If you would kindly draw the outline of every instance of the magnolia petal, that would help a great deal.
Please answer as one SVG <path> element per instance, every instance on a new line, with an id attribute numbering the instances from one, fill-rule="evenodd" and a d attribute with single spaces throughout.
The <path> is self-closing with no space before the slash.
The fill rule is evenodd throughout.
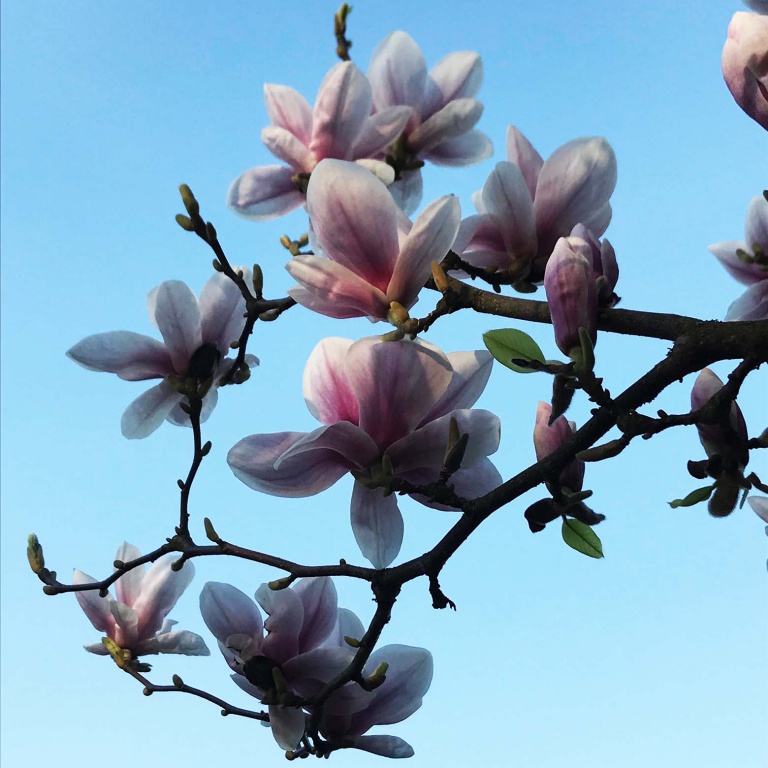
<path id="1" fill-rule="evenodd" d="M 406 105 L 415 108 L 417 120 L 422 104 L 427 76 L 426 63 L 421 49 L 406 32 L 396 31 L 389 34 L 374 50 L 368 70 L 368 75 L 373 95 L 373 102 L 377 110 L 396 105 Z"/>
<path id="2" fill-rule="evenodd" d="M 327 316 L 344 318 L 353 316 L 360 317 L 368 316 L 379 319 L 386 319 L 389 308 L 389 301 L 383 290 L 373 285 L 350 269 L 329 259 L 301 253 L 286 264 L 286 269 L 300 285 L 299 289 L 293 288 L 289 290 L 289 295 L 300 304 L 312 310 Z"/>
<path id="3" fill-rule="evenodd" d="M 238 673 L 235 673 L 230 676 L 234 683 L 242 690 L 248 694 L 261 701 L 265 693 L 249 682 L 245 677 Z"/>
<path id="4" fill-rule="evenodd" d="M 490 376 L 493 365 L 493 357 L 488 351 L 477 351 L 448 353 L 447 357 L 453 369 L 453 376 L 447 389 L 439 401 L 435 403 L 427 416 L 422 422 L 420 426 L 454 410 L 471 408 L 483 392 Z"/>
<path id="5" fill-rule="evenodd" d="M 354 163 L 364 168 L 370 172 L 386 186 L 391 185 L 395 179 L 395 172 L 392 166 L 383 161 L 367 158 L 354 160 Z"/>
<path id="6" fill-rule="evenodd" d="M 209 656 L 210 652 L 203 638 L 191 631 L 181 630 L 162 633 L 139 643 L 136 651 L 137 655 L 168 654 L 176 654 L 190 656 Z"/>
<path id="7" fill-rule="evenodd" d="M 180 374 L 186 373 L 189 360 L 202 343 L 201 320 L 198 299 L 189 287 L 183 282 L 174 280 L 161 283 L 154 295 L 154 318 L 170 354 L 176 372 Z"/>
<path id="8" fill-rule="evenodd" d="M 261 614 L 254 601 L 241 591 L 230 584 L 217 582 L 207 582 L 200 594 L 200 610 L 204 621 L 209 630 L 220 642 L 225 642 L 228 637 L 235 634 L 240 634 L 260 639 L 263 632 L 263 622 Z"/>
<path id="9" fill-rule="evenodd" d="M 345 421 L 341 421 L 318 429 L 295 442 L 275 461 L 275 469 L 280 470 L 284 462 L 290 462 L 307 452 L 313 453 L 320 450 L 330 450 L 336 452 L 346 462 L 349 469 L 362 469 L 366 467 L 378 457 L 378 450 L 371 437 L 355 425 Z"/>
<path id="10" fill-rule="evenodd" d="M 316 238 L 329 258 L 345 267 L 382 292 L 386 291 L 398 253 L 396 207 L 386 187 L 368 171 L 357 165 L 334 160 L 319 163 L 312 175 L 307 191 L 307 206 Z"/>
<path id="11" fill-rule="evenodd" d="M 344 646 L 316 648 L 288 660 L 283 666 L 283 671 L 293 690 L 301 696 L 311 696 L 317 693 L 320 689 L 348 667 L 355 655 L 355 651 L 349 646 L 345 644 Z"/>
<path id="12" fill-rule="evenodd" d="M 270 121 L 273 125 L 283 128 L 289 131 L 307 146 L 311 140 L 312 126 L 312 108 L 303 96 L 296 90 L 288 86 L 272 84 L 264 84 L 264 90 L 265 104 Z"/>
<path id="13" fill-rule="evenodd" d="M 331 633 L 336 623 L 338 614 L 337 593 L 333 581 L 328 577 L 301 578 L 292 589 L 301 598 L 304 610 L 304 617 L 299 638 L 299 653 L 304 653 L 321 645 Z"/>
<path id="14" fill-rule="evenodd" d="M 276 705 L 269 705 L 270 725 L 274 739 L 282 749 L 287 751 L 295 750 L 304 734 L 306 718 L 304 713 L 300 708 L 290 707 L 283 707 Z"/>
<path id="15" fill-rule="evenodd" d="M 353 490 L 351 504 L 351 524 L 356 541 L 364 557 L 369 560 L 375 569 L 383 569 L 390 565 L 400 551 L 404 530 L 404 523 L 397 504 L 396 494 L 385 495 L 382 489 L 369 489 L 356 480 Z"/>
<path id="16" fill-rule="evenodd" d="M 749 287 L 739 298 L 730 305 L 725 320 L 759 320 L 768 319 L 768 278 Z"/>
<path id="17" fill-rule="evenodd" d="M 144 335 L 127 331 L 117 331 L 92 335 L 83 339 L 66 352 L 68 357 L 88 370 L 116 373 L 120 378 L 132 381 L 160 378 L 173 371 L 170 354 L 165 345 L 156 340 Z"/>
<path id="18" fill-rule="evenodd" d="M 262 584 L 255 593 L 256 600 L 268 616 L 264 626 L 267 633 L 261 645 L 261 653 L 281 665 L 299 653 L 299 639 L 304 620 L 304 605 L 300 597 L 293 589 L 273 590 L 266 584 Z"/>
<path id="19" fill-rule="evenodd" d="M 745 219 L 745 239 L 750 249 L 754 249 L 755 246 L 759 246 L 763 251 L 768 251 L 768 200 L 762 195 L 758 195 L 752 198 L 748 207 Z M 768 278 L 768 273 L 763 271 L 764 276 Z"/>
<path id="20" fill-rule="evenodd" d="M 736 252 L 738 250 L 751 251 L 746 242 L 740 241 L 724 241 L 709 246 L 708 250 L 715 256 L 732 278 L 745 285 L 750 285 L 768 278 L 768 272 L 755 264 L 746 264 L 740 260 Z"/>
<path id="21" fill-rule="evenodd" d="M 450 53 L 439 61 L 430 71 L 426 80 L 425 96 L 422 111 L 422 118 L 426 119 L 453 100 L 461 98 L 472 98 L 476 96 L 481 86 L 483 75 L 483 67 L 481 58 L 477 53 L 468 51 Z"/>
<path id="22" fill-rule="evenodd" d="M 140 594 L 146 566 L 142 565 L 128 571 L 115 581 L 115 588 L 117 600 L 126 605 L 132 606 Z M 141 557 L 141 552 L 134 546 L 124 541 L 115 555 L 115 560 L 125 563 L 135 560 Z"/>
<path id="23" fill-rule="evenodd" d="M 496 219 L 488 214 L 483 213 L 475 216 L 469 216 L 461 222 L 453 250 L 461 255 L 467 261 L 476 266 L 486 266 L 493 265 L 505 269 L 509 267 L 509 260 L 499 223 Z"/>
<path id="24" fill-rule="evenodd" d="M 347 380 L 357 395 L 360 427 L 382 449 L 413 431 L 449 386 L 452 374 L 447 357 L 436 348 L 431 348 L 408 341 L 384 342 L 377 337 L 368 337 L 358 341 L 350 347 L 346 359 Z"/>
<path id="25" fill-rule="evenodd" d="M 440 198 L 429 205 L 418 217 L 408 235 L 397 259 L 391 279 L 387 288 L 387 298 L 391 301 L 397 301 L 408 309 L 416 302 L 419 292 L 431 274 L 431 265 L 432 261 L 441 262 L 450 249 L 457 235 L 461 217 L 460 203 L 454 195 L 448 195 Z"/>
<path id="26" fill-rule="evenodd" d="M 423 193 L 423 181 L 420 168 L 413 171 L 406 171 L 401 174 L 401 178 L 395 181 L 388 186 L 388 190 L 397 206 L 404 214 L 409 215 L 413 213 L 418 207 L 421 201 Z"/>
<path id="27" fill-rule="evenodd" d="M 515 126 L 510 125 L 507 130 L 506 145 L 508 161 L 519 167 L 528 188 L 532 201 L 535 197 L 539 173 L 544 163 L 542 158 L 523 134 Z"/>
<path id="28" fill-rule="evenodd" d="M 766 523 L 768 523 L 768 498 L 764 497 L 750 497 L 748 501 L 754 512 Z"/>
<path id="29" fill-rule="evenodd" d="M 177 426 L 182 426 L 188 428 L 192 426 L 190 416 L 181 408 L 181 404 L 179 401 L 171 410 L 165 418 L 168 422 Z M 200 422 L 205 423 L 214 409 L 218 401 L 218 391 L 213 385 L 203 399 L 200 417 Z"/>
<path id="30" fill-rule="evenodd" d="M 164 619 L 173 608 L 181 595 L 194 578 L 194 564 L 188 560 L 179 571 L 172 570 L 171 565 L 179 558 L 172 554 L 161 558 L 150 566 L 143 577 L 141 594 L 133 604 L 139 619 L 138 630 L 140 638 L 151 637 L 161 629 Z"/>
<path id="31" fill-rule="evenodd" d="M 373 157 L 387 149 L 404 131 L 413 110 L 408 106 L 391 106 L 376 112 L 368 118 L 358 139 L 354 145 L 350 156 L 354 158 L 364 158 Z"/>
<path id="32" fill-rule="evenodd" d="M 125 605 L 117 601 L 113 600 L 108 604 L 114 621 L 114 630 L 108 633 L 121 648 L 129 649 L 135 652 L 141 639 L 139 628 L 139 618 L 137 612 L 131 607 Z"/>
<path id="33" fill-rule="evenodd" d="M 407 758 L 411 757 L 415 754 L 412 746 L 402 739 L 398 737 L 389 735 L 377 735 L 367 736 L 366 735 L 354 737 L 354 748 L 359 749 L 374 754 L 391 758 Z"/>
<path id="34" fill-rule="evenodd" d="M 409 147 L 415 152 L 427 152 L 445 140 L 460 136 L 473 128 L 482 115 L 483 105 L 475 99 L 464 98 L 454 100 L 430 117 L 410 134 L 408 141 Z"/>
<path id="35" fill-rule="evenodd" d="M 490 157 L 493 153 L 493 145 L 489 137 L 482 131 L 475 129 L 471 129 L 459 136 L 443 140 L 429 150 L 423 153 L 423 157 L 436 165 L 450 167 L 461 167 L 478 163 Z"/>
<path id="36" fill-rule="evenodd" d="M 421 468 L 434 470 L 432 481 L 436 481 L 438 472 L 443 465 L 448 440 L 451 419 L 455 419 L 461 433 L 469 436 L 468 442 L 462 465 L 468 467 L 497 450 L 500 439 L 500 420 L 494 413 L 480 409 L 463 409 L 453 411 L 425 424 L 392 445 L 387 450 L 387 454 L 391 460 L 395 474 Z"/>
<path id="37" fill-rule="evenodd" d="M 314 156 L 307 146 L 291 132 L 278 126 L 268 126 L 263 129 L 261 135 L 262 141 L 267 149 L 276 157 L 286 163 L 297 172 L 310 173 L 315 165 Z"/>
<path id="38" fill-rule="evenodd" d="M 325 646 L 350 647 L 344 642 L 344 637 L 350 637 L 358 640 L 362 638 L 365 632 L 365 628 L 359 618 L 350 609 L 339 608 L 335 625 L 331 633 L 324 643 Z"/>
<path id="39" fill-rule="evenodd" d="M 226 356 L 231 343 L 239 338 L 244 326 L 245 301 L 236 283 L 223 273 L 217 272 L 205 283 L 200 295 L 199 302 L 201 321 L 202 343 L 214 343 L 222 356 Z M 250 282 L 251 275 L 250 270 L 242 267 L 234 267 L 235 271 L 241 271 L 246 284 Z"/>
<path id="40" fill-rule="evenodd" d="M 226 202 L 228 207 L 244 217 L 258 221 L 264 221 L 281 216 L 304 204 L 305 198 L 293 182 L 294 170 L 289 167 L 274 165 L 255 167 L 238 177 L 229 188 Z"/>
<path id="41" fill-rule="evenodd" d="M 133 401 L 122 415 L 121 428 L 123 436 L 130 439 L 140 439 L 148 436 L 157 429 L 172 409 L 183 398 L 169 382 L 163 381 L 162 383 L 153 387 Z"/>
<path id="42" fill-rule="evenodd" d="M 110 603 L 114 601 L 111 596 L 99 597 L 99 590 L 79 591 L 75 592 L 76 599 L 95 629 L 105 633 L 114 628 L 114 621 L 110 607 Z M 72 585 L 90 584 L 97 582 L 94 578 L 75 568 L 73 575 Z"/>
<path id="43" fill-rule="evenodd" d="M 303 375 L 303 392 L 305 401 L 310 412 L 319 422 L 326 425 L 340 421 L 348 421 L 354 424 L 358 424 L 359 412 L 357 398 L 346 377 L 345 358 L 353 341 L 337 337 L 330 337 L 322 340 L 316 345 L 307 361 Z"/>
<path id="44" fill-rule="evenodd" d="M 358 140 L 372 111 L 372 99 L 370 85 L 360 70 L 351 62 L 339 62 L 328 72 L 320 86 L 313 113 L 313 133 L 309 147 L 317 161 L 327 158 L 352 159 L 352 148 Z"/>
<path id="45" fill-rule="evenodd" d="M 92 653 L 96 655 L 104 656 L 109 655 L 109 652 L 101 641 L 99 643 L 84 645 L 83 648 L 88 652 Z"/>

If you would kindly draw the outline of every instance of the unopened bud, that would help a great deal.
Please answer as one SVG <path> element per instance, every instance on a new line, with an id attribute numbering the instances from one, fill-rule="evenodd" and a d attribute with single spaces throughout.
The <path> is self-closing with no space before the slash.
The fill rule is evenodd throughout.
<path id="1" fill-rule="evenodd" d="M 432 260 L 431 267 L 432 276 L 436 287 L 443 294 L 448 288 L 449 283 L 446 274 L 438 262 Z"/>
<path id="2" fill-rule="evenodd" d="M 587 449 L 576 454 L 576 458 L 581 461 L 588 462 L 595 462 L 614 457 L 620 454 L 626 446 L 625 440 L 618 438 L 597 446 Z"/>
<path id="3" fill-rule="evenodd" d="M 125 565 L 124 561 L 117 559 L 113 561 L 113 567 L 117 570 L 122 569 L 126 566 Z"/>
<path id="4" fill-rule="evenodd" d="M 262 297 L 264 280 L 263 272 L 259 264 L 254 264 L 252 268 L 252 284 L 255 294 L 258 298 Z"/>
<path id="5" fill-rule="evenodd" d="M 221 540 L 219 536 L 213 526 L 209 518 L 205 517 L 203 523 L 204 521 L 204 528 L 206 536 L 209 540 L 217 543 Z"/>
<path id="6" fill-rule="evenodd" d="M 271 581 L 268 584 L 269 589 L 273 591 L 279 591 L 288 588 L 292 584 L 293 580 L 293 576 L 290 576 Z"/>
<path id="7" fill-rule="evenodd" d="M 360 641 L 354 638 L 348 636 L 344 636 L 344 640 L 346 644 L 353 648 L 360 648 Z"/>
<path id="8" fill-rule="evenodd" d="M 189 217 L 182 214 L 178 214 L 175 216 L 175 220 L 180 227 L 185 230 L 190 232 L 194 232 L 195 228 L 193 222 Z"/>
<path id="9" fill-rule="evenodd" d="M 389 666 L 387 662 L 382 662 L 366 680 L 367 685 L 370 691 L 382 685 L 386 680 L 386 674 Z"/>
<path id="10" fill-rule="evenodd" d="M 28 537 L 27 555 L 29 564 L 32 570 L 36 574 L 38 574 L 45 568 L 45 564 L 43 550 L 36 535 L 31 533 Z"/>
<path id="11" fill-rule="evenodd" d="M 193 220 L 199 217 L 199 204 L 189 186 L 185 184 L 181 184 L 179 187 L 179 191 L 181 195 L 182 201 L 188 213 Z"/>
<path id="12" fill-rule="evenodd" d="M 388 312 L 387 318 L 390 323 L 398 328 L 410 318 L 408 311 L 397 301 L 392 301 L 390 304 L 390 308 Z"/>
<path id="13" fill-rule="evenodd" d="M 175 673 L 172 677 L 172 681 L 174 686 L 178 689 L 182 689 L 184 686 L 183 680 L 176 674 Z"/>
<path id="14" fill-rule="evenodd" d="M 171 563 L 171 570 L 175 572 L 181 571 L 184 565 L 185 560 L 182 556 L 181 558 Z"/>

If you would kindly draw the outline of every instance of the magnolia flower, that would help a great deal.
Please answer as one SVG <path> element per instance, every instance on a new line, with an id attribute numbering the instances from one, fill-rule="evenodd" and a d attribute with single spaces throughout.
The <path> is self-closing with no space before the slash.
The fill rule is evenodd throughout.
<path id="1" fill-rule="evenodd" d="M 371 337 L 355 342 L 339 338 L 324 339 L 313 349 L 303 374 L 304 397 L 310 412 L 324 425 L 311 433 L 289 432 L 253 435 L 237 443 L 228 453 L 228 462 L 236 476 L 251 488 L 277 496 L 300 497 L 313 495 L 325 490 L 350 471 L 356 476 L 351 503 L 351 519 L 354 535 L 364 556 L 377 568 L 386 568 L 399 553 L 403 535 L 403 522 L 395 494 L 386 495 L 382 488 L 370 487 L 391 475 L 417 484 L 436 482 L 444 460 L 451 421 L 455 419 L 460 432 L 469 436 L 461 467 L 449 480 L 458 496 L 474 498 L 500 484 L 500 474 L 486 457 L 497 450 L 500 436 L 499 418 L 485 410 L 469 410 L 483 390 L 491 371 L 492 357 L 484 351 L 446 354 L 425 342 L 387 342 Z"/>
<path id="2" fill-rule="evenodd" d="M 348 645 L 327 646 L 319 650 L 332 634 L 338 622 L 337 594 L 331 578 L 309 578 L 298 580 L 293 587 L 273 592 L 267 584 L 262 584 L 255 594 L 257 602 L 269 617 L 264 621 L 258 606 L 242 592 L 229 584 L 208 582 L 200 595 L 200 609 L 206 625 L 218 641 L 219 648 L 233 672 L 232 678 L 239 687 L 269 706 L 270 722 L 274 738 L 283 749 L 294 750 L 305 731 L 305 714 L 299 707 L 282 706 L 278 695 L 293 691 L 304 678 L 310 681 L 324 675 L 329 666 L 339 671 L 347 666 L 353 654 Z M 278 681 L 287 685 L 286 690 L 278 691 Z"/>
<path id="3" fill-rule="evenodd" d="M 547 264 L 544 277 L 544 284 L 557 346 L 565 355 L 570 355 L 574 349 L 581 348 L 579 329 L 584 327 L 594 345 L 597 334 L 597 289 L 592 266 L 592 250 L 588 242 L 576 237 L 564 237 L 559 239 Z"/>
<path id="4" fill-rule="evenodd" d="M 619 275 L 619 269 L 614 248 L 607 239 L 599 240 L 590 229 L 581 224 L 577 224 L 570 233 L 572 237 L 580 238 L 589 244 L 592 254 L 592 271 L 595 278 L 598 291 L 598 303 L 601 308 L 609 308 L 615 306 L 619 301 L 619 297 L 615 294 L 615 289 Z"/>
<path id="5" fill-rule="evenodd" d="M 762 196 L 754 196 L 748 207 L 745 223 L 745 241 L 726 241 L 711 245 L 709 249 L 721 263 L 732 277 L 741 283 L 750 286 L 741 297 L 730 306 L 725 320 L 758 320 L 768 318 L 768 201 Z"/>
<path id="6" fill-rule="evenodd" d="M 132 652 L 134 657 L 164 653 L 188 655 L 211 655 L 202 637 L 188 631 L 174 631 L 170 628 L 177 623 L 166 618 L 194 576 L 194 568 L 192 562 L 186 562 L 180 571 L 172 570 L 171 565 L 177 558 L 172 554 L 159 559 L 146 570 L 143 564 L 122 575 L 115 583 L 116 599 L 109 595 L 100 598 L 98 589 L 75 592 L 78 602 L 95 628 L 104 633 L 121 648 Z M 116 560 L 128 562 L 141 557 L 139 549 L 124 542 L 116 553 Z M 73 584 L 78 585 L 95 583 L 95 579 L 76 569 L 73 576 Z M 102 642 L 84 646 L 87 651 L 99 655 L 109 655 Z"/>
<path id="7" fill-rule="evenodd" d="M 268 150 L 287 165 L 260 166 L 247 171 L 234 181 L 228 192 L 227 203 L 236 213 L 257 220 L 265 220 L 281 216 L 304 204 L 307 179 L 321 159 L 362 160 L 363 164 L 390 184 L 394 179 L 394 171 L 386 163 L 372 159 L 390 145 L 402 132 L 411 114 L 409 107 L 402 106 L 379 110 L 373 116 L 371 87 L 363 74 L 350 62 L 341 62 L 330 70 L 320 86 L 314 108 L 295 90 L 286 86 L 267 84 L 264 88 L 267 111 L 272 125 L 262 130 L 262 139 Z"/>
<path id="8" fill-rule="evenodd" d="M 748 501 L 753 510 L 763 522 L 768 523 L 768 497 L 750 497 Z M 768 533 L 768 528 L 766 530 Z"/>
<path id="9" fill-rule="evenodd" d="M 537 461 L 540 461 L 559 448 L 572 437 L 576 430 L 575 422 L 567 420 L 564 416 L 560 416 L 551 424 L 549 423 L 552 413 L 552 408 L 550 404 L 540 401 L 537 408 L 533 438 Z M 585 467 L 584 462 L 574 459 L 562 471 L 558 479 L 559 485 L 572 492 L 577 492 L 582 489 Z"/>
<path id="10" fill-rule="evenodd" d="M 570 235 L 576 224 L 583 224 L 598 239 L 611 221 L 610 197 L 615 187 L 617 175 L 616 160 L 613 150 L 604 138 L 597 137 L 576 139 L 560 147 L 545 162 L 519 130 L 511 125 L 507 132 L 507 162 L 498 163 L 483 187 L 473 198 L 478 214 L 463 220 L 454 248 L 466 260 L 476 266 L 494 266 L 531 283 L 538 283 L 543 279 L 544 269 L 558 239 Z"/>
<path id="11" fill-rule="evenodd" d="M 161 383 L 148 390 L 129 405 L 122 417 L 122 434 L 128 438 L 143 438 L 155 431 L 165 418 L 172 424 L 190 426 L 189 415 L 180 407 L 186 392 L 204 393 L 201 420 L 207 419 L 217 402 L 217 381 L 228 372 L 233 360 L 226 358 L 231 342 L 238 339 L 244 326 L 245 302 L 234 282 L 221 273 L 216 273 L 205 285 L 198 299 L 185 283 L 178 281 L 166 281 L 149 293 L 147 302 L 150 317 L 164 338 L 162 343 L 148 336 L 128 331 L 118 331 L 91 335 L 80 341 L 66 355 L 86 369 L 114 373 L 124 380 L 135 381 L 162 379 Z M 259 363 L 254 356 L 248 355 L 245 361 L 251 366 Z"/>
<path id="12" fill-rule="evenodd" d="M 287 270 L 301 285 L 289 290 L 289 294 L 299 303 L 322 314 L 338 318 L 368 316 L 372 319 L 385 320 L 393 300 L 409 309 L 417 300 L 418 294 L 431 273 L 431 262 L 442 260 L 455 238 L 460 218 L 459 202 L 454 196 L 444 196 L 427 207 L 413 224 L 399 210 L 383 184 L 367 171 L 353 164 L 335 160 L 324 160 L 317 167 L 309 184 L 307 200 L 312 229 L 314 255 L 297 255 L 287 265 Z"/>
<path id="13" fill-rule="evenodd" d="M 492 144 L 485 134 L 474 128 L 483 111 L 482 104 L 475 98 L 482 82 L 482 61 L 478 54 L 471 52 L 455 52 L 445 57 L 428 72 L 422 51 L 406 32 L 396 31 L 386 37 L 373 53 L 368 73 L 376 112 L 398 105 L 405 105 L 413 109 L 405 130 L 406 148 L 414 165 L 423 160 L 446 166 L 464 166 L 482 161 L 492 154 Z M 417 169 L 403 171 L 401 178 L 389 188 L 400 206 L 408 214 L 412 213 L 420 202 L 422 190 L 421 172 Z"/>
<path id="14" fill-rule="evenodd" d="M 722 71 L 727 86 L 737 103 L 749 116 L 768 131 L 768 20 L 765 16 L 746 12 L 738 12 L 733 15 L 728 28 L 728 36 L 722 52 Z M 765 10 L 765 3 L 761 3 L 761 10 Z"/>

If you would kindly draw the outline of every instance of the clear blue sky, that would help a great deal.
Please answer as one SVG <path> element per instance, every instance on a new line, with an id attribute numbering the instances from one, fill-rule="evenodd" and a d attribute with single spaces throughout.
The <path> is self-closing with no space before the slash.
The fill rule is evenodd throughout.
<path id="1" fill-rule="evenodd" d="M 179 182 L 190 183 L 234 263 L 261 263 L 269 296 L 283 295 L 291 283 L 278 235 L 306 231 L 302 212 L 265 225 L 239 220 L 223 206 L 228 183 L 244 169 L 272 161 L 261 143 L 264 81 L 293 85 L 312 102 L 322 75 L 335 63 L 331 2 L 158 2 L 107 3 L 10 0 L 2 6 L 2 367 L 2 750 L 3 764 L 95 768 L 111 763 L 153 766 L 181 760 L 187 767 L 234 764 L 281 765 L 282 758 L 267 732 L 250 722 L 220 717 L 215 707 L 181 695 L 142 696 L 137 683 L 80 647 L 99 638 L 71 597 L 47 598 L 25 564 L 25 537 L 38 533 L 50 565 L 66 580 L 74 567 L 103 577 L 123 538 L 147 551 L 170 534 L 177 514 L 176 478 L 187 472 L 191 433 L 166 425 L 146 441 L 123 440 L 119 415 L 142 386 L 85 371 L 66 359 L 63 352 L 88 333 L 121 329 L 153 333 L 145 308 L 146 292 L 165 279 L 183 279 L 198 292 L 210 273 L 210 253 L 174 223 Z M 764 527 L 748 507 L 725 520 L 709 519 L 704 509 L 672 510 L 665 503 L 695 487 L 684 462 L 701 454 L 691 429 L 635 444 L 617 460 L 587 469 L 607 558 L 597 563 L 566 549 L 555 529 L 533 537 L 521 517 L 531 495 L 496 513 L 447 566 L 440 580 L 459 612 L 433 612 L 424 582 L 407 586 L 382 640 L 430 647 L 435 657 L 435 679 L 421 711 L 405 723 L 382 729 L 414 744 L 414 766 L 512 765 L 522 768 L 645 767 L 762 768 L 766 765 L 766 553 Z M 452 50 L 477 50 L 485 60 L 483 128 L 496 144 L 495 158 L 469 170 L 428 170 L 424 203 L 451 191 L 459 195 L 465 216 L 474 212 L 469 198 L 503 154 L 506 125 L 516 123 L 544 156 L 575 136 L 605 135 L 616 149 L 620 173 L 609 236 L 619 256 L 623 307 L 720 318 L 741 289 L 705 250 L 714 241 L 742 238 L 746 204 L 766 186 L 766 134 L 734 105 L 722 81 L 718 59 L 736 2 L 488 2 L 396 0 L 383 6 L 362 0 L 349 19 L 353 59 L 365 70 L 374 46 L 392 29 L 406 29 L 422 47 L 430 65 Z M 372 332 L 367 321 L 335 321 L 297 308 L 278 323 L 258 328 L 252 347 L 263 363 L 246 386 L 226 391 L 204 434 L 215 446 L 195 486 L 192 508 L 196 535 L 208 514 L 225 537 L 309 563 L 360 560 L 348 523 L 349 477 L 319 498 L 290 501 L 255 494 L 233 478 L 224 460 L 228 448 L 247 433 L 315 428 L 301 398 L 300 375 L 309 352 L 324 335 L 358 337 Z M 502 416 L 502 444 L 495 461 L 506 478 L 534 460 L 531 436 L 537 400 L 547 398 L 548 380 L 498 369 L 480 404 Z M 183 627 L 208 635 L 195 606 L 205 580 L 224 580 L 250 593 L 277 572 L 218 559 L 197 564 L 197 577 L 172 614 Z M 602 336 L 597 363 L 611 390 L 619 390 L 667 351 L 663 343 Z M 173 673 L 245 707 L 252 702 L 228 680 L 227 668 L 216 653 L 209 659 L 158 657 L 152 679 L 165 683 Z M 427 549 L 455 518 L 406 502 L 404 559 Z M 482 332 L 505 322 L 459 314 L 433 328 L 428 337 L 448 350 L 479 348 Z M 753 435 L 765 427 L 765 372 L 746 385 L 742 405 Z M 339 583 L 340 602 L 368 621 L 373 607 L 364 585 Z M 659 405 L 671 411 L 686 408 L 691 379 L 671 389 Z M 337 765 L 369 766 L 383 759 L 352 752 L 332 756 Z M 553 357 L 551 331 L 543 326 L 527 329 Z M 759 455 L 753 468 L 768 476 L 768 460 Z M 582 422 L 587 409 L 580 403 L 572 416 Z"/>

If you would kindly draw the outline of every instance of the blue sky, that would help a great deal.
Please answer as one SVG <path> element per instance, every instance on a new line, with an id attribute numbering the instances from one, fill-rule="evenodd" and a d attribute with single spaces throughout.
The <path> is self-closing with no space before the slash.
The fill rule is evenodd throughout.
<path id="1" fill-rule="evenodd" d="M 242 170 L 272 161 L 260 141 L 264 81 L 293 85 L 311 101 L 326 70 L 335 63 L 331 23 L 335 4 L 302 2 L 62 3 L 27 0 L 2 6 L 2 365 L 2 702 L 2 762 L 92 768 L 108 762 L 202 766 L 243 760 L 275 766 L 283 759 L 268 733 L 252 723 L 218 716 L 217 708 L 181 695 L 142 696 L 138 684 L 80 647 L 98 638 L 71 596 L 46 598 L 25 564 L 25 535 L 38 533 L 51 568 L 67 579 L 73 566 L 103 577 L 122 539 L 149 550 L 170 534 L 177 512 L 176 478 L 185 474 L 192 451 L 189 431 L 165 425 L 146 441 L 125 441 L 119 433 L 120 414 L 142 386 L 86 371 L 66 359 L 63 352 L 88 333 L 121 329 L 153 333 L 144 304 L 148 291 L 165 279 L 182 279 L 198 292 L 210 273 L 210 252 L 174 224 L 180 181 L 191 185 L 234 263 L 263 265 L 268 295 L 282 295 L 291 284 L 278 236 L 306 231 L 302 212 L 262 225 L 238 219 L 223 205 L 227 186 Z M 616 460 L 586 469 L 595 509 L 608 515 L 600 530 L 607 558 L 597 563 L 566 549 L 555 529 L 532 537 L 521 515 L 533 495 L 497 512 L 448 564 L 440 580 L 459 611 L 433 612 L 424 583 L 407 585 L 382 641 L 427 646 L 435 656 L 435 680 L 421 710 L 405 723 L 382 729 L 414 744 L 414 765 L 506 764 L 528 768 L 676 766 L 762 768 L 766 762 L 766 543 L 763 527 L 748 507 L 725 520 L 711 520 L 704 509 L 671 510 L 666 503 L 696 486 L 684 464 L 702 452 L 691 428 L 634 444 Z M 506 125 L 516 124 L 544 156 L 578 135 L 605 135 L 618 153 L 619 176 L 609 237 L 619 255 L 621 306 L 719 319 L 740 290 L 705 249 L 712 242 L 742 238 L 745 207 L 766 185 L 766 134 L 734 105 L 722 81 L 718 59 L 736 2 L 536 3 L 397 0 L 386 5 L 358 2 L 350 19 L 353 59 L 365 70 L 373 48 L 391 29 L 405 29 L 420 44 L 430 65 L 452 50 L 477 50 L 485 61 L 483 128 L 496 144 L 494 159 L 467 170 L 428 169 L 424 203 L 454 191 L 465 215 L 475 212 L 469 198 L 503 154 Z M 309 563 L 360 560 L 348 523 L 349 477 L 318 498 L 286 501 L 256 494 L 234 479 L 223 458 L 236 440 L 256 432 L 315 428 L 301 397 L 301 371 L 312 348 L 324 336 L 359 337 L 373 332 L 367 321 L 333 321 L 297 308 L 277 323 L 258 328 L 252 346 L 262 363 L 246 386 L 227 389 L 203 434 L 215 444 L 194 489 L 192 510 L 198 538 L 206 514 L 226 538 Z M 496 463 L 505 478 L 531 463 L 535 403 L 548 397 L 548 381 L 499 368 L 479 405 L 499 413 L 504 427 Z M 206 580 L 229 581 L 250 594 L 277 571 L 214 559 L 198 563 L 196 579 L 172 614 L 182 626 L 208 636 L 195 605 Z M 666 353 L 666 343 L 602 335 L 597 364 L 610 389 L 618 391 Z M 165 683 L 173 673 L 245 707 L 251 702 L 230 682 L 222 659 L 157 658 L 152 678 Z M 427 549 L 456 518 L 412 503 L 402 504 L 407 523 L 402 559 Z M 448 350 L 479 348 L 482 332 L 507 323 L 460 313 L 430 330 L 429 339 Z M 748 380 L 741 402 L 753 435 L 765 428 L 765 370 Z M 368 620 L 373 607 L 364 585 L 339 583 L 340 602 Z M 683 411 L 693 381 L 689 379 L 667 392 L 658 406 Z M 331 758 L 339 765 L 371 766 L 382 759 L 351 752 Z M 550 328 L 525 328 L 554 357 Z M 754 469 L 768 477 L 766 456 L 754 456 Z M 589 410 L 578 402 L 571 416 L 581 423 Z"/>

